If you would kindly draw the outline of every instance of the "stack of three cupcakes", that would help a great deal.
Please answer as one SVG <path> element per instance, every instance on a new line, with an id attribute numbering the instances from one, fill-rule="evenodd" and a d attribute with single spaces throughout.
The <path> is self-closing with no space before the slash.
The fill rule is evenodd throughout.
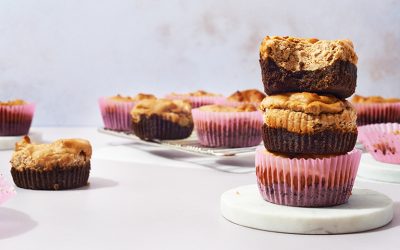
<path id="1" fill-rule="evenodd" d="M 258 148 L 256 152 L 256 168 L 257 180 L 260 192 L 264 199 L 270 202 L 283 205 L 309 207 L 317 207 L 332 206 L 346 203 L 350 196 L 362 152 L 354 148 L 357 139 L 356 112 L 350 103 L 344 99 L 353 94 L 356 86 L 357 70 L 357 56 L 354 50 L 352 42 L 348 40 L 335 40 L 331 41 L 314 39 L 303 39 L 288 37 L 267 37 L 263 41 L 260 48 L 260 63 L 265 91 L 268 95 L 260 105 L 264 117 L 263 132 L 264 147 Z"/>

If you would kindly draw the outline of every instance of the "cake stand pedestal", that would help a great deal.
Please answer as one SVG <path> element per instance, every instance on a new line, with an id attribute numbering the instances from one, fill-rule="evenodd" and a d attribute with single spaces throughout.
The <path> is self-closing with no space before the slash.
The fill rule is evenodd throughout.
<path id="1" fill-rule="evenodd" d="M 24 136 L 0 136 L 0 150 L 7 150 L 14 149 L 15 147 L 15 143 L 20 141 Z M 42 136 L 42 134 L 38 132 L 30 132 L 28 136 L 29 136 L 32 142 L 38 142 L 41 140 Z"/>
<path id="2" fill-rule="evenodd" d="M 392 220 L 394 212 L 392 200 L 383 194 L 373 191 L 365 189 L 354 189 L 348 203 L 338 206 L 322 208 L 310 208 L 294 207 L 278 205 L 263 200 L 256 185 L 248 185 L 235 188 L 225 192 L 221 197 L 221 214 L 228 220 L 239 225 L 257 229 L 276 232 L 300 234 L 339 234 L 361 232 L 381 227 L 387 224 Z"/>

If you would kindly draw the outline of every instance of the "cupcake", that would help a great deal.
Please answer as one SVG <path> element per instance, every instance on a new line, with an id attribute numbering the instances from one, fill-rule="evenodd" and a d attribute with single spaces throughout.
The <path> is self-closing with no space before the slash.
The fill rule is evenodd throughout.
<path id="1" fill-rule="evenodd" d="M 136 136 L 143 140 L 152 140 L 156 139 L 160 140 L 173 139 L 183 139 L 189 137 L 193 130 L 193 121 L 191 113 L 191 106 L 188 101 L 180 100 L 156 99 L 149 99 L 138 102 L 131 111 L 131 122 L 133 130 Z"/>
<path id="2" fill-rule="evenodd" d="M 208 105 L 192 110 L 193 118 L 198 138 L 201 145 L 208 147 L 225 147 L 230 148 L 247 147 L 259 145 L 262 140 L 261 134 L 262 118 L 261 112 L 257 110 L 255 106 L 250 104 L 243 104 L 238 106 Z"/>
<path id="3" fill-rule="evenodd" d="M 288 93 L 275 95 L 266 97 L 262 103 L 261 108 L 264 112 L 263 136 L 265 148 L 269 151 L 290 154 L 329 154 L 343 154 L 349 152 L 354 148 L 357 137 L 356 112 L 349 102 L 342 100 L 330 95 L 324 96 L 313 93 L 304 92 L 300 93 Z"/>
<path id="4" fill-rule="evenodd" d="M 25 136 L 21 141 L 16 144 L 15 152 L 13 153 L 11 161 L 11 174 L 16 185 L 21 188 L 39 190 L 58 190 L 78 188 L 86 185 L 89 177 L 90 169 L 90 161 L 92 150 L 90 143 L 86 140 L 80 139 L 61 139 L 49 144 L 31 144 L 29 137 Z"/>
<path id="5" fill-rule="evenodd" d="M 6 181 L 1 173 L 0 174 L 0 205 L 5 202 L 9 199 L 15 195 L 15 191 L 13 187 Z"/>
<path id="6" fill-rule="evenodd" d="M 264 93 L 256 89 L 249 89 L 241 91 L 237 91 L 228 97 L 224 100 L 221 100 L 216 103 L 218 104 L 225 105 L 234 106 L 242 104 L 252 104 L 256 106 L 258 106 L 266 96 Z"/>
<path id="7" fill-rule="evenodd" d="M 4 102 L 0 102 L 0 136 L 15 136 L 24 135 L 28 134 L 30 129 L 35 109 L 35 105 L 31 103 L 28 103 L 22 100 L 14 100 L 12 101 Z"/>
<path id="8" fill-rule="evenodd" d="M 400 123 L 382 123 L 380 124 L 375 124 L 367 125 L 359 127 L 359 138 L 363 145 L 367 150 L 371 154 L 375 160 L 386 163 L 396 164 L 400 164 Z"/>
<path id="9" fill-rule="evenodd" d="M 141 94 L 141 93 L 133 97 L 128 96 L 126 97 L 119 95 L 108 97 L 101 97 L 99 100 L 99 104 L 105 128 L 110 130 L 128 132 L 132 132 L 131 124 L 130 111 L 138 101 L 149 99 L 156 99 L 155 95 L 147 94 Z"/>
<path id="10" fill-rule="evenodd" d="M 322 94 L 331 94 L 341 98 L 347 98 L 355 92 L 357 73 L 357 63 L 358 59 L 353 47 L 352 41 L 346 40 L 326 40 L 295 38 L 294 37 L 266 36 L 262 42 L 260 49 L 260 62 L 265 92 L 269 95 L 288 92 L 312 92 Z"/>
<path id="11" fill-rule="evenodd" d="M 185 94 L 182 94 L 172 93 L 166 96 L 166 99 L 177 100 L 188 100 L 193 108 L 196 108 L 205 105 L 215 104 L 218 101 L 223 100 L 223 96 L 221 95 L 208 92 L 202 90 L 198 90 L 198 91 Z"/>
<path id="12" fill-rule="evenodd" d="M 261 147 L 256 150 L 256 170 L 257 182 L 259 189 L 261 195 L 266 201 L 281 205 L 304 207 L 323 207 L 339 205 L 347 202 L 350 196 L 358 168 L 362 151 L 355 149 L 348 153 L 334 156 L 324 155 L 299 155 L 293 158 L 270 152 Z"/>
<path id="13" fill-rule="evenodd" d="M 364 125 L 379 123 L 387 123 L 400 122 L 400 99 L 396 98 L 385 98 L 378 96 L 363 97 L 363 96 L 356 95 L 352 98 L 352 102 L 357 112 L 357 125 L 361 126 Z"/>

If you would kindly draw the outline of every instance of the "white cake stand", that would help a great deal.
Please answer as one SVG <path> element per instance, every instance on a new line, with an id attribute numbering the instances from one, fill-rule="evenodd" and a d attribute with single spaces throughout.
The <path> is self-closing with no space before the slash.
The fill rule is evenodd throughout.
<path id="1" fill-rule="evenodd" d="M 387 224 L 392 220 L 394 212 L 392 200 L 383 194 L 374 191 L 363 189 L 353 189 L 352 195 L 347 203 L 339 206 L 323 208 L 306 208 L 285 206 L 273 204 L 263 200 L 256 185 L 248 185 L 235 188 L 225 192 L 221 197 L 221 211 L 223 216 L 230 221 L 237 224 L 248 227 L 262 230 L 286 233 L 305 234 L 339 234 L 359 232 L 365 231 L 381 227 Z"/>
<path id="2" fill-rule="evenodd" d="M 378 181 L 396 183 L 400 183 L 400 164 L 395 164 L 385 163 L 377 161 L 369 154 L 363 154 L 357 174 L 361 178 L 373 180 Z"/>
<path id="3" fill-rule="evenodd" d="M 0 150 L 7 150 L 14 149 L 15 145 L 15 143 L 21 140 L 24 136 L 0 136 Z M 32 142 L 38 142 L 41 140 L 42 136 L 42 134 L 38 132 L 31 132 L 30 131 L 29 136 Z"/>

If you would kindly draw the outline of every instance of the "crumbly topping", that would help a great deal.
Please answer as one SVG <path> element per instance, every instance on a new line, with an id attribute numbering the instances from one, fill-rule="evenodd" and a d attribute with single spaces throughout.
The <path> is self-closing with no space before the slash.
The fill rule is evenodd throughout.
<path id="1" fill-rule="evenodd" d="M 57 166 L 62 168 L 66 168 L 74 166 L 86 165 L 90 160 L 92 153 L 92 148 L 88 140 L 80 139 L 61 139 L 49 144 L 33 144 L 28 136 L 25 136 L 21 141 L 16 144 L 15 151 L 12 156 L 11 165 L 18 170 L 24 169 L 47 170 Z"/>
<path id="2" fill-rule="evenodd" d="M 227 98 L 230 101 L 245 102 L 254 103 L 259 103 L 264 99 L 266 95 L 262 92 L 256 89 L 247 89 L 249 90 L 237 91 L 231 95 Z"/>
<path id="3" fill-rule="evenodd" d="M 187 126 L 192 124 L 191 106 L 189 102 L 184 100 L 155 99 L 148 99 L 138 102 L 135 106 L 131 111 L 131 114 L 133 122 L 139 122 L 142 116 L 148 117 L 152 115 L 159 115 L 166 119 L 179 123 L 182 126 Z"/>
<path id="4" fill-rule="evenodd" d="M 0 106 L 11 106 L 24 105 L 28 103 L 26 102 L 25 101 L 20 99 L 19 99 L 15 99 L 17 100 L 6 101 L 4 102 L 0 101 Z"/>
<path id="5" fill-rule="evenodd" d="M 347 61 L 356 65 L 358 61 L 358 58 L 354 50 L 353 43 L 349 40 L 321 40 L 314 38 L 297 38 L 285 36 L 266 36 L 262 42 L 260 48 L 260 56 L 261 60 L 271 59 L 279 66 L 291 71 L 310 70 L 310 71 L 319 69 L 331 65 L 339 60 Z"/>
<path id="6" fill-rule="evenodd" d="M 393 103 L 400 102 L 400 99 L 398 98 L 384 98 L 380 96 L 373 96 L 365 97 L 357 95 L 354 95 L 352 99 L 352 102 L 355 103 Z"/>
<path id="7" fill-rule="evenodd" d="M 199 108 L 199 110 L 213 112 L 250 112 L 257 111 L 257 109 L 254 105 L 250 104 L 242 104 L 234 107 L 230 106 L 218 105 L 206 105 Z"/>
<path id="8" fill-rule="evenodd" d="M 108 99 L 113 101 L 120 102 L 134 102 L 147 99 L 156 99 L 156 97 L 155 96 L 151 94 L 146 94 L 140 93 L 135 96 L 131 97 L 132 96 L 123 96 L 119 94 L 115 96 L 109 97 Z"/>
<path id="9" fill-rule="evenodd" d="M 188 96 L 192 97 L 209 96 L 221 96 L 218 94 L 216 94 L 208 92 L 202 90 L 198 90 L 198 91 L 187 93 L 186 94 L 172 93 L 169 95 L 176 96 Z"/>
<path id="10" fill-rule="evenodd" d="M 324 113 L 330 113 L 334 114 L 343 112 L 345 109 L 352 108 L 351 104 L 345 100 L 341 100 L 333 96 L 329 95 L 318 95 L 314 93 L 304 92 L 296 92 L 294 93 L 287 93 L 275 95 L 267 96 L 262 102 L 260 106 L 261 110 L 265 111 L 271 109 L 283 109 L 307 113 L 308 114 L 318 115 Z"/>

